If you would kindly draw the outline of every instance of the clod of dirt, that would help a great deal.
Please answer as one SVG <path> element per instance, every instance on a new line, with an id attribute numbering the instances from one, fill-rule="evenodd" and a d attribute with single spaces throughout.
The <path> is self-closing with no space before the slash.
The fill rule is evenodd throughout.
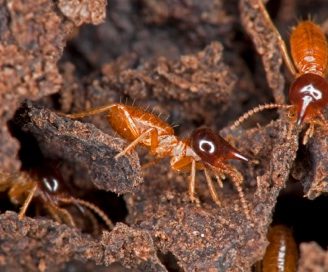
<path id="1" fill-rule="evenodd" d="M 109 82 L 112 84 L 124 83 L 127 87 L 123 89 L 134 99 L 144 99 L 145 97 L 158 96 L 184 101 L 197 98 L 202 99 L 210 97 L 218 102 L 227 101 L 227 96 L 235 84 L 237 80 L 223 61 L 223 48 L 220 43 L 214 42 L 203 50 L 193 55 L 187 55 L 183 56 L 177 61 L 170 61 L 165 58 L 159 58 L 153 63 L 145 63 L 142 70 L 138 69 L 134 70 L 129 69 L 120 73 L 118 78 L 114 78 L 119 82 Z M 117 70 L 112 64 L 104 66 L 102 70 L 104 75 L 113 80 L 113 71 Z"/>
<path id="2" fill-rule="evenodd" d="M 276 202 L 279 191 L 285 186 L 298 147 L 297 136 L 293 135 L 290 141 L 286 143 L 287 124 L 279 121 L 262 128 L 254 129 L 243 133 L 236 141 L 239 145 L 239 149 L 261 160 L 259 165 L 248 166 L 249 170 L 244 167 L 242 172 L 246 174 L 246 185 L 252 180 L 257 180 L 256 192 L 248 190 L 247 197 L 253 217 L 252 222 L 247 221 L 244 215 L 236 191 L 225 188 L 221 193 L 222 208 L 215 206 L 211 199 L 207 188 L 198 176 L 196 189 L 202 203 L 202 208 L 188 202 L 187 190 L 187 177 L 178 176 L 168 170 L 168 166 L 162 165 L 149 170 L 145 177 L 145 182 L 136 194 L 127 197 L 127 203 L 130 213 L 128 221 L 133 225 L 150 231 L 158 248 L 163 254 L 170 253 L 176 258 L 178 267 L 185 271 L 250 271 L 252 264 L 261 259 L 267 246 L 266 233 L 271 221 L 271 214 Z"/>
<path id="3" fill-rule="evenodd" d="M 255 46 L 258 53 L 261 57 L 266 72 L 266 76 L 269 87 L 273 90 L 273 95 L 276 103 L 282 104 L 285 103 L 284 87 L 285 79 L 280 71 L 282 63 L 282 57 L 279 49 L 277 36 L 265 19 L 263 15 L 259 10 L 258 4 L 258 0 L 240 0 L 240 6 L 241 20 L 245 29 L 250 36 Z"/>
<path id="4" fill-rule="evenodd" d="M 328 253 L 315 243 L 311 242 L 312 243 L 302 243 L 300 246 L 300 257 L 298 269 L 299 272 L 317 272 L 328 271 Z"/>
<path id="5" fill-rule="evenodd" d="M 106 8 L 107 0 L 98 0 L 94 1 L 86 0 L 81 1 L 79 0 L 69 0 L 71 1 L 63 0 L 58 1 L 58 7 L 63 14 L 68 18 L 74 22 L 75 26 L 79 26 L 85 23 L 100 24 L 105 20 L 106 12 Z"/>
<path id="6" fill-rule="evenodd" d="M 120 194 L 134 191 L 137 186 L 142 182 L 139 161 L 136 153 L 124 156 L 116 160 L 114 156 L 124 149 L 125 143 L 122 139 L 110 136 L 102 132 L 90 124 L 84 124 L 78 121 L 73 121 L 69 119 L 60 117 L 56 114 L 48 110 L 33 107 L 29 102 L 16 119 L 19 120 L 22 130 L 30 134 L 37 139 L 39 145 L 42 152 L 45 157 L 59 159 L 74 164 L 77 170 L 85 171 L 90 182 L 92 182 L 98 189 L 115 192 Z"/>
<path id="7" fill-rule="evenodd" d="M 157 257 L 150 235 L 145 231 L 134 229 L 120 223 L 116 225 L 114 229 L 109 233 L 105 231 L 100 239 L 95 239 L 87 235 L 82 234 L 76 229 L 71 228 L 65 225 L 60 225 L 50 220 L 34 219 L 26 217 L 21 221 L 18 219 L 16 214 L 12 212 L 8 212 L 0 215 L 1 224 L 0 229 L 1 244 L 0 245 L 0 268 L 4 269 L 9 272 L 13 271 L 17 272 L 24 271 L 62 271 L 66 263 L 74 261 L 89 261 L 98 265 L 107 265 L 119 263 L 136 271 L 166 271 Z"/>
<path id="8" fill-rule="evenodd" d="M 161 272 L 167 271 L 163 265 L 160 262 L 156 254 L 156 249 L 153 241 L 149 233 L 143 230 L 133 229 L 123 224 L 117 224 L 112 232 L 104 232 L 101 240 L 101 244 L 104 249 L 104 257 L 103 261 L 107 266 L 115 262 L 119 262 L 128 268 L 137 267 L 142 271 L 156 271 Z"/>
<path id="9" fill-rule="evenodd" d="M 65 65 L 65 73 L 68 83 L 62 91 L 64 109 L 70 112 L 77 112 L 90 108 L 120 101 L 124 101 L 123 95 L 129 97 L 128 104 L 134 101 L 136 106 L 150 107 L 149 112 L 154 108 L 156 113 L 160 113 L 163 120 L 167 115 L 174 124 L 186 124 L 186 121 L 193 122 L 201 122 L 212 126 L 218 122 L 226 123 L 230 115 L 237 115 L 242 113 L 240 105 L 245 102 L 245 95 L 254 89 L 249 87 L 250 83 L 245 83 L 249 78 L 239 72 L 240 79 L 237 84 L 237 78 L 232 69 L 225 64 L 223 57 L 223 48 L 220 43 L 214 42 L 201 51 L 191 55 L 182 56 L 179 60 L 173 61 L 163 57 L 146 62 L 139 66 L 134 67 L 141 60 L 134 54 L 125 55 L 110 63 L 103 65 L 100 76 L 98 73 L 88 77 L 83 86 L 78 86 L 78 80 L 73 78 L 71 71 L 72 67 Z M 108 131 L 108 121 L 102 116 L 92 117 L 93 122 L 104 131 Z M 69 111 L 69 103 L 72 103 Z M 231 109 L 228 114 L 225 112 Z"/>
<path id="10" fill-rule="evenodd" d="M 153 23 L 159 25 L 163 25 L 170 22 L 170 20 L 176 20 L 181 28 L 187 28 L 198 34 L 204 33 L 211 27 L 209 26 L 218 25 L 231 24 L 234 19 L 233 17 L 228 15 L 224 7 L 223 1 L 219 1 L 205 0 L 201 2 L 187 2 L 167 0 L 159 2 L 155 2 L 144 0 L 142 0 L 142 13 L 145 15 L 144 20 L 148 23 Z"/>
<path id="11" fill-rule="evenodd" d="M 323 128 L 317 127 L 314 136 L 309 140 L 308 144 L 304 147 L 305 151 L 305 155 L 300 158 L 304 165 L 303 169 L 307 169 L 308 170 L 301 180 L 303 185 L 305 194 L 309 199 L 313 199 L 324 193 L 328 192 L 328 151 L 327 134 L 327 130 Z"/>
<path id="12" fill-rule="evenodd" d="M 238 19 L 238 15 L 234 1 L 227 2 L 223 0 L 185 1 L 174 1 L 170 0 L 154 1 L 136 0 L 138 1 L 122 0 L 112 0 L 109 4 L 106 21 L 105 23 L 96 28 L 89 26 L 83 27 L 80 31 L 79 37 L 72 42 L 72 46 L 86 58 L 88 63 L 93 67 L 100 68 L 102 64 L 115 60 L 116 58 L 132 52 L 136 53 L 142 60 L 149 60 L 155 57 L 163 56 L 170 59 L 178 58 L 181 54 L 189 54 L 201 50 L 213 41 L 221 41 L 226 40 L 228 44 L 233 38 L 231 31 Z"/>
<path id="13" fill-rule="evenodd" d="M 65 45 L 67 34 L 72 30 L 73 25 L 69 23 L 59 14 L 56 6 L 53 1 L 47 0 L 37 0 L 23 1 L 19 0 L 11 1 L 0 0 L 0 110 L 0 163 L 2 170 L 13 172 L 19 169 L 20 165 L 15 156 L 18 150 L 18 143 L 9 136 L 6 122 L 12 117 L 23 99 L 27 98 L 33 100 L 57 92 L 62 84 L 62 79 L 58 71 L 56 64 L 62 53 L 63 48 Z M 104 13 L 104 5 L 99 5 L 98 10 L 102 8 Z M 84 1 L 92 4 L 95 1 Z M 82 23 L 87 18 L 84 18 L 79 22 Z M 93 21 L 98 23 L 98 19 Z M 66 15 L 69 16 L 69 10 Z"/>

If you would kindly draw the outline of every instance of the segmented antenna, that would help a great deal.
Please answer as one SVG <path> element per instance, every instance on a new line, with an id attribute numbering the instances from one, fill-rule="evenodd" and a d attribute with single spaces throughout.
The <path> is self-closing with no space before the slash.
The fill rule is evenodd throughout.
<path id="1" fill-rule="evenodd" d="M 231 131 L 232 130 L 236 128 L 242 123 L 253 115 L 257 113 L 265 110 L 278 108 L 283 109 L 287 109 L 293 106 L 291 105 L 285 105 L 281 104 L 269 103 L 270 104 L 266 104 L 260 105 L 252 109 L 245 113 L 236 120 L 230 127 Z"/>
<path id="2" fill-rule="evenodd" d="M 88 208 L 100 217 L 105 223 L 110 230 L 114 228 L 114 226 L 112 222 L 108 217 L 100 208 L 93 204 L 87 201 L 76 198 L 61 198 L 58 200 L 64 203 L 67 203 L 80 204 L 80 205 Z"/>

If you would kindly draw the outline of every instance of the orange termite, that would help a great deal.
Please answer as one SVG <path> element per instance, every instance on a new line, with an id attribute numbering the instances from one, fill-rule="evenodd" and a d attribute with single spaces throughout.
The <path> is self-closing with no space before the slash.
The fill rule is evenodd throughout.
<path id="1" fill-rule="evenodd" d="M 283 225 L 277 225 L 270 228 L 268 232 L 267 237 L 269 244 L 267 248 L 263 259 L 256 267 L 256 272 L 296 272 L 298 263 L 298 249 L 291 230 Z"/>
<path id="2" fill-rule="evenodd" d="M 42 167 L 28 171 L 24 171 L 14 174 L 0 172 L 0 192 L 8 191 L 9 198 L 12 203 L 21 206 L 18 217 L 21 221 L 25 215 L 28 208 L 34 198 L 38 199 L 42 204 L 42 206 L 53 219 L 59 223 L 64 223 L 72 227 L 77 227 L 74 218 L 68 210 L 61 205 L 73 205 L 80 209 L 91 221 L 94 229 L 98 229 L 98 226 L 92 213 L 88 213 L 91 211 L 100 217 L 105 223 L 109 229 L 113 229 L 113 223 L 101 209 L 94 204 L 84 200 L 72 197 L 61 175 L 53 168 L 47 165 L 42 165 Z"/>
<path id="3" fill-rule="evenodd" d="M 196 169 L 203 170 L 211 196 L 216 204 L 220 206 L 220 201 L 216 192 L 214 186 L 211 176 L 215 177 L 220 187 L 222 187 L 222 183 L 221 179 L 224 174 L 230 176 L 233 183 L 238 191 L 242 206 L 248 219 L 250 219 L 250 212 L 242 188 L 243 176 L 233 167 L 226 162 L 230 159 L 237 159 L 247 161 L 249 159 L 242 155 L 233 147 L 220 136 L 207 128 L 196 129 L 189 138 L 182 140 L 175 136 L 173 128 L 167 123 L 158 117 L 148 112 L 137 107 L 118 103 L 100 107 L 79 113 L 64 115 L 67 117 L 75 119 L 106 112 L 109 124 L 121 137 L 131 142 L 124 150 L 115 156 L 116 159 L 134 149 L 138 143 L 150 149 L 151 154 L 158 158 L 171 157 L 170 165 L 172 169 L 177 171 L 190 169 L 191 173 L 189 183 L 189 196 L 192 202 L 199 202 L 195 195 L 195 183 Z"/>
<path id="4" fill-rule="evenodd" d="M 327 124 L 322 112 L 324 108 L 328 103 L 328 83 L 326 78 L 328 69 L 328 45 L 325 35 L 318 25 L 309 20 L 299 22 L 293 29 L 290 36 L 290 43 L 291 59 L 288 54 L 286 46 L 278 31 L 273 24 L 261 0 L 258 0 L 259 9 L 263 14 L 278 38 L 279 45 L 282 55 L 287 67 L 294 79 L 289 90 L 289 98 L 291 105 L 271 104 L 267 104 L 259 106 L 249 111 L 239 118 L 231 127 L 232 129 L 236 127 L 245 120 L 255 113 L 259 112 L 266 109 L 281 108 L 291 110 L 292 115 L 296 115 L 296 123 L 298 127 L 303 123 L 310 124 L 303 139 L 304 145 L 314 132 L 314 125 L 318 125 L 323 126 Z"/>

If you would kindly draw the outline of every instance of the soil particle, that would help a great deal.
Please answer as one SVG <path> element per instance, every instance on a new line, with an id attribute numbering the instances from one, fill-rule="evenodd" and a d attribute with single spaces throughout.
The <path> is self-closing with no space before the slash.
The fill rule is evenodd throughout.
<path id="1" fill-rule="evenodd" d="M 86 179 L 93 183 L 98 189 L 114 192 L 120 194 L 134 191 L 137 186 L 143 181 L 140 172 L 140 167 L 137 155 L 134 151 L 131 155 L 124 156 L 116 160 L 113 156 L 122 151 L 125 143 L 122 139 L 105 134 L 90 124 L 84 124 L 78 121 L 73 121 L 63 118 L 48 110 L 33 107 L 29 102 L 18 117 L 21 124 L 22 130 L 30 134 L 37 139 L 41 150 L 44 156 L 50 158 L 58 159 L 75 165 L 76 172 L 82 171 L 87 175 Z"/>

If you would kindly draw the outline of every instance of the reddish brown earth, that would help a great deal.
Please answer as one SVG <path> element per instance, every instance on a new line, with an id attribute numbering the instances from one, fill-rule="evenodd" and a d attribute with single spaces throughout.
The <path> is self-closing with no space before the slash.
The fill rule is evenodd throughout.
<path id="1" fill-rule="evenodd" d="M 293 132 L 287 142 L 289 121 L 284 113 L 265 112 L 257 115 L 233 132 L 228 127 L 238 116 L 258 104 L 272 102 L 287 103 L 286 93 L 291 80 L 285 71 L 275 34 L 258 11 L 255 0 L 226 1 L 220 0 L 191 1 L 175 0 L 112 0 L 106 5 L 105 1 L 0 0 L 0 172 L 12 173 L 41 164 L 45 160 L 56 160 L 66 182 L 74 187 L 73 195 L 96 204 L 116 223 L 115 228 L 98 235 L 91 235 L 38 215 L 39 202 L 35 201 L 22 221 L 17 218 L 18 207 L 11 202 L 7 192 L 1 188 L 0 243 L 0 270 L 11 271 L 251 271 L 251 267 L 263 257 L 267 243 L 266 235 L 271 222 L 285 224 L 292 229 L 300 249 L 299 271 L 324 271 L 328 269 L 327 252 L 322 249 L 328 246 L 326 219 L 328 200 L 322 193 L 327 192 L 328 158 L 327 130 L 318 128 L 306 146 L 301 145 L 302 133 Z M 104 114 L 77 121 L 62 117 L 58 112 L 75 112 L 118 101 L 126 101 L 142 107 L 149 107 L 169 120 L 170 124 L 180 124 L 174 130 L 180 138 L 186 137 L 197 127 L 208 126 L 216 130 L 244 154 L 257 160 L 257 163 L 231 163 L 245 176 L 244 189 L 252 214 L 252 220 L 245 219 L 236 190 L 227 179 L 223 189 L 218 190 L 223 207 L 216 207 L 211 198 L 202 173 L 197 174 L 196 192 L 201 201 L 200 207 L 190 203 L 188 196 L 188 176 L 171 171 L 168 160 L 163 160 L 144 170 L 139 166 L 152 159 L 142 147 L 116 161 L 113 157 L 126 146 L 126 142 L 112 131 Z M 288 29 L 295 24 L 295 18 L 305 18 L 310 12 L 327 31 L 328 7 L 323 0 L 300 3 L 294 0 L 272 1 L 268 9 L 283 37 L 288 38 Z M 314 201 L 303 198 L 304 193 Z M 72 217 L 79 215 L 72 210 Z"/>

